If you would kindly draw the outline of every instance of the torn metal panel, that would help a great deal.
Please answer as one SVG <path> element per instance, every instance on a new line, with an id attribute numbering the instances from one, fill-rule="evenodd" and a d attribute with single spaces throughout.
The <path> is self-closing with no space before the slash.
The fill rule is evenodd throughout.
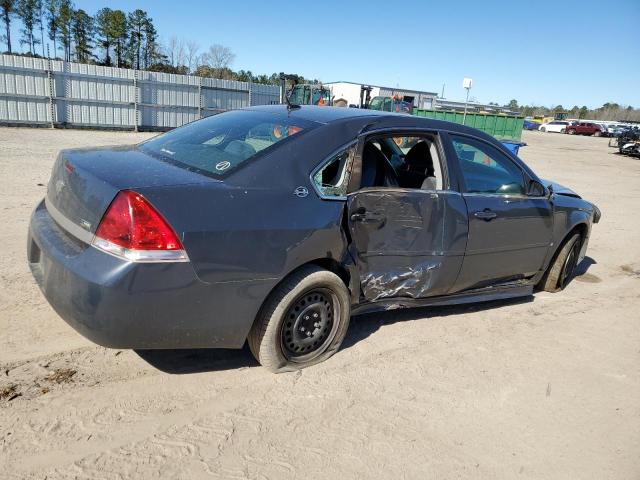
<path id="1" fill-rule="evenodd" d="M 365 298 L 369 301 L 375 301 L 384 298 L 400 297 L 419 298 L 428 296 L 430 290 L 438 269 L 442 266 L 442 262 L 429 260 L 404 269 L 395 271 L 367 272 L 361 277 L 362 290 Z"/>
<path id="2" fill-rule="evenodd" d="M 433 192 L 403 189 L 371 189 L 360 191 L 350 196 L 348 202 L 349 226 L 352 238 L 351 251 L 358 267 L 363 297 L 369 301 L 395 297 L 420 298 L 446 293 L 455 282 L 461 264 L 466 242 L 467 226 L 466 207 L 461 197 L 456 192 Z"/>

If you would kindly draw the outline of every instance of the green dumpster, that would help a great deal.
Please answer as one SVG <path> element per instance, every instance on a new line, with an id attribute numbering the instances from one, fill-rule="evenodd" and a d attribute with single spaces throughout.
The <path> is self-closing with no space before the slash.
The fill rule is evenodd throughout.
<path id="1" fill-rule="evenodd" d="M 470 127 L 478 129 L 501 140 L 514 140 L 519 141 L 521 138 L 524 120 L 523 116 L 515 116 L 480 113 L 467 113 L 464 124 Z M 432 110 L 413 108 L 413 115 L 429 118 L 463 124 L 464 113 L 451 111 Z"/>

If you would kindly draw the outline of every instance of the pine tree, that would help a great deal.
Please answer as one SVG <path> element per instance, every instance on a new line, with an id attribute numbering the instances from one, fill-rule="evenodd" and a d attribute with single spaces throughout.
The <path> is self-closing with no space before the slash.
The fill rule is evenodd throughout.
<path id="1" fill-rule="evenodd" d="M 136 9 L 128 15 L 127 20 L 129 35 L 129 50 L 128 54 L 132 68 L 137 69 L 141 68 L 143 44 L 145 28 L 148 21 L 147 13 L 140 9 Z"/>
<path id="2" fill-rule="evenodd" d="M 116 66 L 121 67 L 125 66 L 124 58 L 128 37 L 127 15 L 121 10 L 114 10 L 110 17 L 110 30 L 115 44 Z"/>
<path id="3" fill-rule="evenodd" d="M 5 40 L 7 44 L 7 50 L 10 55 L 12 53 L 11 36 L 11 18 L 15 15 L 15 11 L 17 6 L 17 0 L 0 0 L 0 5 L 2 17 L 5 27 L 6 34 L 5 35 Z"/>
<path id="4" fill-rule="evenodd" d="M 36 0 L 36 24 L 40 32 L 40 41 L 42 48 L 42 57 L 44 58 L 46 54 L 45 51 L 44 25 L 45 13 L 45 8 L 43 0 Z"/>
<path id="5" fill-rule="evenodd" d="M 151 66 L 157 63 L 160 63 L 164 60 L 163 55 L 160 50 L 160 46 L 158 42 L 158 35 L 151 18 L 147 18 L 144 27 L 144 68 L 147 69 Z"/>
<path id="6" fill-rule="evenodd" d="M 46 0 L 45 7 L 45 15 L 47 23 L 48 34 L 48 38 L 53 42 L 53 55 L 55 59 L 57 52 L 57 40 L 59 20 L 59 15 L 61 4 L 61 0 Z"/>
<path id="7" fill-rule="evenodd" d="M 114 11 L 106 7 L 98 11 L 95 16 L 95 30 L 99 44 L 105 51 L 105 55 L 104 64 L 108 66 L 112 65 L 110 54 L 110 50 L 114 43 L 112 24 L 113 16 Z"/>
<path id="8" fill-rule="evenodd" d="M 34 29 L 37 22 L 38 0 L 19 0 L 17 8 L 17 14 L 21 19 L 24 26 L 21 30 L 22 36 L 20 40 L 20 44 L 27 44 L 29 47 L 29 53 L 34 56 L 35 50 L 35 44 L 40 43 L 34 36 Z"/>
<path id="9" fill-rule="evenodd" d="M 80 9 L 73 13 L 73 23 L 72 30 L 75 47 L 75 58 L 77 62 L 87 63 L 93 55 L 92 52 L 93 45 L 94 23 L 93 18 L 87 14 L 84 10 Z"/>
<path id="10" fill-rule="evenodd" d="M 71 61 L 72 34 L 74 14 L 74 9 L 71 0 L 61 0 L 58 14 L 57 23 L 58 36 L 62 44 L 64 51 L 64 61 Z"/>

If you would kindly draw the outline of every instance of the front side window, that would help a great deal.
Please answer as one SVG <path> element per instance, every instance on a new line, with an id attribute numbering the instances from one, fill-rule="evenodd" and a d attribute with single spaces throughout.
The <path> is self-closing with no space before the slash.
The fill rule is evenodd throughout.
<path id="1" fill-rule="evenodd" d="M 337 154 L 331 159 L 314 174 L 313 179 L 317 189 L 323 196 L 330 197 L 342 197 L 346 196 L 348 183 L 347 165 L 352 155 L 353 149 L 349 148 Z"/>
<path id="2" fill-rule="evenodd" d="M 168 162 L 183 168 L 218 177 L 226 176 L 243 164 L 270 150 L 277 144 L 302 132 L 316 127 L 318 123 L 296 118 L 291 118 L 285 114 L 264 113 L 256 111 L 245 111 L 239 110 L 212 116 L 186 125 L 154 138 L 140 145 L 141 150 L 152 154 Z"/>
<path id="3" fill-rule="evenodd" d="M 505 155 L 489 144 L 469 138 L 464 137 L 452 136 L 452 141 L 461 169 L 467 193 L 501 194 L 508 195 L 524 195 L 526 191 L 523 173 L 521 169 Z"/>

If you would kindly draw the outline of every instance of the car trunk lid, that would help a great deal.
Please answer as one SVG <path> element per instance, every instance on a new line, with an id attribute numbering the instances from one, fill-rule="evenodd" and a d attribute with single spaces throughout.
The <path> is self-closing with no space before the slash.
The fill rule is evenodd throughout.
<path id="1" fill-rule="evenodd" d="M 192 172 L 170 165 L 143 152 L 134 146 L 93 149 L 67 150 L 60 153 L 54 165 L 50 181 L 48 185 L 46 202 L 51 214 L 58 216 L 55 219 L 74 234 L 72 225 L 94 234 L 104 213 L 116 195 L 120 190 L 169 185 L 179 185 L 217 181 Z"/>

